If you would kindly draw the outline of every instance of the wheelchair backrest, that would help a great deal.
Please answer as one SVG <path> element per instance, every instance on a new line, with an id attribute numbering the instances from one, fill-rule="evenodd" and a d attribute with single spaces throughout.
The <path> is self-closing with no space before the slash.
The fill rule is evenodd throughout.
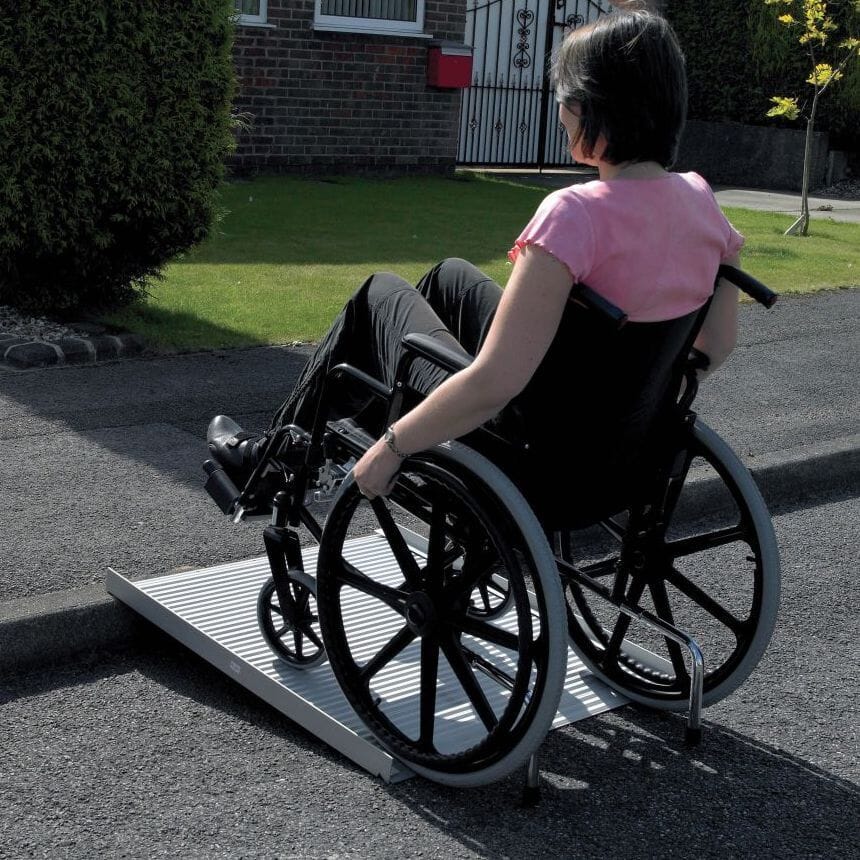
<path id="1" fill-rule="evenodd" d="M 537 507 L 542 520 L 594 521 L 613 507 L 622 506 L 642 477 L 643 469 L 652 468 L 656 437 L 665 431 L 677 412 L 675 407 L 690 349 L 707 312 L 707 305 L 685 316 L 671 320 L 649 323 L 628 322 L 620 327 L 593 308 L 571 301 L 567 306 L 556 337 L 536 373 L 513 407 L 530 451 L 514 477 Z"/>

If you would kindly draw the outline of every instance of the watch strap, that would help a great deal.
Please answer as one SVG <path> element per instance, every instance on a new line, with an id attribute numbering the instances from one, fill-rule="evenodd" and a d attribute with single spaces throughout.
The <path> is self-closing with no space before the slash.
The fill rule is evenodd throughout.
<path id="1" fill-rule="evenodd" d="M 409 455 L 403 452 L 397 447 L 395 433 L 392 427 L 389 426 L 386 430 L 383 437 L 386 444 L 392 452 L 402 460 L 407 458 Z"/>

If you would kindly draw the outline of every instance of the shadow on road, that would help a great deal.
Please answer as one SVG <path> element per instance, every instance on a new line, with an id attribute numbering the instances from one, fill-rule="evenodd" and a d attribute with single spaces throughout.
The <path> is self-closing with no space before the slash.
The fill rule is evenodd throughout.
<path id="1" fill-rule="evenodd" d="M 499 783 L 476 789 L 453 789 L 415 778 L 396 785 L 383 785 L 195 656 L 156 631 L 141 644 L 146 651 L 98 664 L 11 680 L 5 686 L 5 701 L 59 689 L 69 707 L 74 707 L 74 687 L 95 684 L 130 672 L 139 673 L 153 689 L 163 690 L 166 709 L 183 709 L 205 719 L 218 738 L 260 732 L 253 744 L 263 755 L 283 756 L 278 765 L 286 793 L 307 807 L 308 821 L 293 820 L 294 838 L 311 839 L 317 797 L 331 792 L 333 783 L 349 793 L 342 831 L 349 844 L 349 826 L 363 801 L 376 810 L 381 802 L 387 807 L 381 827 L 397 837 L 414 832 L 416 849 L 438 842 L 449 856 L 452 841 L 462 846 L 462 855 L 490 857 L 808 857 L 851 856 L 857 849 L 856 816 L 860 795 L 857 785 L 798 756 L 714 721 L 706 721 L 703 746 L 691 749 L 684 746 L 682 718 L 628 707 L 552 732 L 539 751 L 544 783 L 542 802 L 533 810 L 520 807 L 523 771 Z M 226 791 L 245 793 L 249 804 L 266 787 L 252 782 L 225 784 Z M 171 745 L 177 712 L 161 743 Z M 128 743 L 134 748 L 136 739 L 116 739 L 118 756 Z M 195 781 L 194 764 L 180 778 Z M 200 751 L 189 751 L 189 763 L 204 752 Z"/>
<path id="2" fill-rule="evenodd" d="M 495 786 L 467 791 L 444 789 L 417 779 L 388 789 L 413 811 L 477 853 L 493 858 L 509 856 L 560 857 L 677 857 L 832 856 L 859 844 L 849 809 L 858 809 L 859 787 L 794 756 L 706 720 L 703 746 L 692 751 L 682 745 L 682 720 L 627 708 L 552 732 L 540 751 L 543 776 L 543 799 L 537 809 L 525 810 L 518 805 L 524 773 Z M 520 836 L 531 848 L 525 856 L 514 848 Z"/>

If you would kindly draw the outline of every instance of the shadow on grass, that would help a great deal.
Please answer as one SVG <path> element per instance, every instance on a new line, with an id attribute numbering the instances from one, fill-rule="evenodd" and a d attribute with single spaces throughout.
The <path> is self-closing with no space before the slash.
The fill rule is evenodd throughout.
<path id="1" fill-rule="evenodd" d="M 202 349 L 262 346 L 268 344 L 265 340 L 250 333 L 222 325 L 188 312 L 169 309 L 141 302 L 104 317 L 105 322 L 123 329 L 131 330 L 143 337 L 146 342 L 157 349 L 188 352 Z"/>

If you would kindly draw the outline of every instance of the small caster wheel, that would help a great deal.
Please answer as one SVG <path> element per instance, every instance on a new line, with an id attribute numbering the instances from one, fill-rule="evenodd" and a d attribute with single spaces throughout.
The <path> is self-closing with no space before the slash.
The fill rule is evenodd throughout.
<path id="1" fill-rule="evenodd" d="M 289 601 L 282 606 L 273 578 L 267 579 L 260 592 L 257 604 L 257 618 L 262 633 L 269 646 L 294 668 L 307 669 L 320 665 L 325 659 L 326 655 L 319 628 L 314 580 L 305 574 L 300 581 L 291 574 L 289 589 Z"/>

